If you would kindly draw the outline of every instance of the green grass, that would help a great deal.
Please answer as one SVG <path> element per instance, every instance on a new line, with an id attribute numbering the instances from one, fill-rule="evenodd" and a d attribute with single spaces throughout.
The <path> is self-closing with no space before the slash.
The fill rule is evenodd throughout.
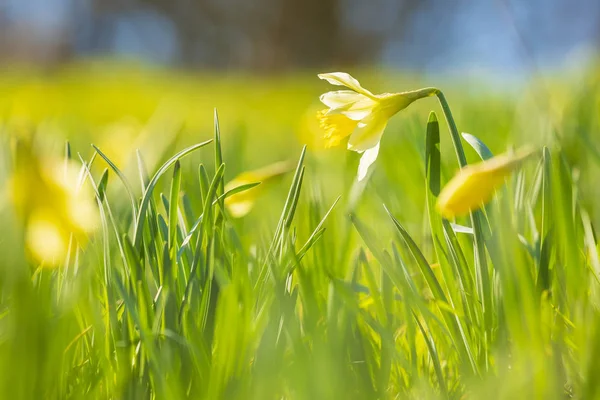
<path id="1" fill-rule="evenodd" d="M 220 110 L 221 126 L 209 107 L 194 110 L 203 125 L 157 123 L 144 125 L 154 133 L 137 154 L 131 150 L 126 165 L 110 158 L 125 141 L 104 142 L 92 129 L 105 123 L 74 112 L 81 121 L 69 126 L 67 109 L 53 119 L 31 116 L 40 148 L 59 157 L 60 151 L 48 132 L 55 122 L 72 139 L 66 156 L 81 162 L 86 184 L 94 186 L 101 226 L 86 246 L 55 269 L 40 268 L 25 255 L 22 226 L 4 193 L 1 206 L 0 267 L 0 398 L 179 398 L 230 399 L 563 398 L 600 399 L 597 375 L 600 357 L 600 260 L 595 230 L 600 222 L 597 182 L 600 165 L 596 140 L 600 127 L 598 86 L 593 70 L 582 90 L 550 86 L 547 106 L 533 94 L 506 98 L 483 92 L 473 98 L 450 87 L 448 98 L 459 128 L 474 134 L 464 139 L 429 111 L 444 115 L 435 100 L 426 100 L 397 116 L 384 135 L 381 156 L 366 183 L 354 183 L 358 156 L 342 149 L 326 151 L 302 147 L 302 136 L 293 140 L 302 113 L 325 87 L 316 82 L 298 98 L 293 90 L 309 80 L 303 76 L 272 97 L 253 122 L 224 129 L 227 120 L 243 118 Z M 463 232 L 432 209 L 439 191 L 463 161 L 473 162 L 525 142 L 541 147 L 540 155 L 513 175 L 486 208 L 455 223 L 473 229 L 474 233 Z M 296 167 L 288 177 L 267 187 L 249 216 L 231 219 L 224 206 L 224 184 L 239 172 L 283 158 L 295 159 Z M 9 106 L 3 121 L 1 183 L 12 174 L 13 162 L 9 136 L 22 134 Z M 237 83 L 236 90 L 246 96 L 261 85 Z M 148 146 L 177 129 L 182 131 L 170 141 Z M 457 158 L 453 144 L 465 149 L 464 159 Z M 223 99 L 234 98 L 234 92 L 219 88 Z M 273 87 L 264 79 L 262 90 L 273 93 Z M 81 135 L 68 134 L 74 128 L 86 127 Z M 250 184 L 237 190 L 253 190 Z"/>

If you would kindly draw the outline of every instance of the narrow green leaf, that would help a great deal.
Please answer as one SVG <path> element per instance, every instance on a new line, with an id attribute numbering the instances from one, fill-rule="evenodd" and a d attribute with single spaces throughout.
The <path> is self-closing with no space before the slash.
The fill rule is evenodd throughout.
<path id="1" fill-rule="evenodd" d="M 92 146 L 95 150 L 106 162 L 109 166 L 116 174 L 119 178 L 123 184 L 129 197 L 131 203 L 133 219 L 135 221 L 137 213 L 136 197 L 134 193 L 133 189 L 128 180 L 122 172 L 97 146 L 96 147 L 93 143 Z"/>
<path id="2" fill-rule="evenodd" d="M 475 136 L 471 134 L 467 133 L 462 133 L 462 136 L 476 152 L 482 160 L 487 160 L 493 157 L 493 153 L 489 149 L 482 141 Z"/>
<path id="3" fill-rule="evenodd" d="M 164 163 L 158 170 L 150 181 L 143 195 L 138 215 L 135 226 L 134 235 L 134 245 L 137 249 L 141 247 L 142 237 L 142 232 L 146 216 L 146 213 L 151 196 L 159 178 L 165 173 L 168 168 L 181 158 L 194 151 L 212 142 L 212 139 L 204 142 L 191 146 L 179 152 Z"/>
<path id="4" fill-rule="evenodd" d="M 177 231 L 178 211 L 179 195 L 181 183 L 181 168 L 179 160 L 177 160 L 174 166 L 173 177 L 171 185 L 169 204 L 169 232 L 168 241 L 169 249 L 173 249 L 175 245 L 175 240 Z"/>

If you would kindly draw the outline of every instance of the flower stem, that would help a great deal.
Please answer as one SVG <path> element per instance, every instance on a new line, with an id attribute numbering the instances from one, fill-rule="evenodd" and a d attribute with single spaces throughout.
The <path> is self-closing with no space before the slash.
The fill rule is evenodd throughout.
<path id="1" fill-rule="evenodd" d="M 439 100 L 439 102 L 443 110 L 447 123 L 449 127 L 456 154 L 459 164 L 461 168 L 467 165 L 466 159 L 462 145 L 461 139 L 449 106 L 445 97 L 443 93 L 439 89 L 436 94 Z"/>
<path id="2" fill-rule="evenodd" d="M 488 269 L 485 248 L 483 229 L 483 215 L 480 210 L 475 210 L 470 213 L 470 217 L 474 234 L 475 260 L 479 295 L 482 300 L 485 331 L 485 349 L 484 353 L 486 358 L 485 363 L 487 369 L 488 362 L 487 357 L 487 351 L 489 342 L 491 338 L 493 310 L 492 309 L 492 298 L 490 274 Z M 447 101 L 443 93 L 437 89 L 436 94 L 443 111 L 448 125 L 455 150 L 458 162 L 461 168 L 465 167 L 467 163 L 460 136 Z"/>

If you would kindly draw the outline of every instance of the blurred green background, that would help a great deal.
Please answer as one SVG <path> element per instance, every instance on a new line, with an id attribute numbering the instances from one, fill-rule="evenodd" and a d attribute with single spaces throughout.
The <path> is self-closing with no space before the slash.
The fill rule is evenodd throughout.
<path id="1" fill-rule="evenodd" d="M 362 0 L 3 0 L 0 7 L 0 321 L 0 398 L 254 398 L 258 399 L 415 398 L 597 398 L 600 320 L 598 247 L 595 228 L 600 224 L 600 144 L 600 69 L 596 60 L 600 39 L 600 3 L 594 0 L 470 1 Z M 416 102 L 389 121 L 372 175 L 362 186 L 355 183 L 359 155 L 341 147 L 326 149 L 315 113 L 323 108 L 318 96 L 333 88 L 317 76 L 317 72 L 348 71 L 373 93 L 396 92 L 434 86 L 444 90 L 460 131 L 477 135 L 495 155 L 526 144 L 548 151 L 517 173 L 486 211 L 486 268 L 474 255 L 472 234 L 459 234 L 456 243 L 431 231 L 443 223 L 427 210 L 426 135 L 428 112 L 435 110 L 441 122 L 441 184 L 446 183 L 459 168 L 442 113 L 434 97 Z M 102 227 L 59 268 L 43 268 L 28 253 L 23 240 L 27 227 L 11 203 L 8 189 L 18 168 L 15 143 L 31 142 L 39 157 L 93 160 L 88 178 L 95 181 Z M 211 181 L 217 189 L 241 173 L 287 159 L 294 165 L 306 144 L 302 190 L 293 172 L 264 186 L 251 213 L 238 220 L 221 211 L 207 190 Z M 179 150 L 216 137 L 213 111 L 218 109 L 220 140 L 193 152 L 160 178 L 150 200 L 141 242 L 135 244 L 135 214 L 148 183 L 139 169 L 138 149 L 150 176 Z M 184 238 L 200 215 L 207 219 L 193 235 L 197 249 L 185 248 Z M 416 250 L 386 214 L 384 203 L 415 241 Z M 479 283 L 485 268 L 492 281 L 488 289 L 462 286 L 470 280 Z M 91 145 L 96 145 L 122 172 L 132 192 Z M 464 142 L 468 162 L 479 162 L 479 155 Z M 456 264 L 468 270 L 465 282 L 456 272 Z M 481 309 L 485 297 L 493 298 L 491 310 Z M 219 178 L 220 147 L 225 170 Z M 341 199 L 331 213 L 326 212 L 339 195 Z M 471 226 L 467 217 L 455 222 Z M 431 276 L 442 285 L 437 292 Z M 200 272 L 191 274 L 194 261 Z"/>

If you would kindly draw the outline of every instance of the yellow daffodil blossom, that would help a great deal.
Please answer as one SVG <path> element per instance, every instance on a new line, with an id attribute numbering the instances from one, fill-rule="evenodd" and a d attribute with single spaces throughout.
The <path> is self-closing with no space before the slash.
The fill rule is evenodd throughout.
<path id="1" fill-rule="evenodd" d="M 498 188 L 504 183 L 506 178 L 527 158 L 535 153 L 529 149 L 525 149 L 513 154 L 503 154 L 482 162 L 464 167 L 458 172 L 442 190 L 438 198 L 436 207 L 438 211 L 444 218 L 449 219 L 466 215 L 471 211 L 477 209 L 490 200 Z"/>
<path id="2" fill-rule="evenodd" d="M 254 206 L 257 198 L 264 189 L 265 185 L 274 179 L 283 175 L 292 169 L 292 165 L 284 161 L 268 165 L 262 168 L 241 173 L 225 185 L 225 192 L 240 186 L 255 183 L 261 183 L 261 184 L 239 193 L 237 193 L 225 198 L 225 205 L 229 213 L 235 218 L 241 218 L 250 212 Z"/>
<path id="3" fill-rule="evenodd" d="M 350 150 L 362 153 L 358 173 L 358 180 L 362 180 L 366 175 L 369 167 L 376 159 L 378 154 L 380 141 L 389 119 L 397 113 L 407 107 L 416 100 L 437 94 L 437 89 L 430 88 L 398 93 L 385 93 L 376 95 L 361 86 L 359 82 L 349 74 L 341 72 L 319 74 L 318 77 L 334 85 L 345 86 L 350 90 L 331 91 L 320 96 L 320 101 L 328 107 L 317 114 L 321 126 L 325 132 L 326 145 L 333 146 L 340 144 L 345 138 L 349 137 L 347 147 Z"/>
<path id="4" fill-rule="evenodd" d="M 15 170 L 9 182 L 9 193 L 16 212 L 24 223 L 26 248 L 34 260 L 48 267 L 60 265 L 65 259 L 68 253 L 72 233 L 75 243 L 82 245 L 93 230 L 97 227 L 98 221 L 97 212 L 92 191 L 87 185 L 80 186 L 80 169 L 73 163 L 55 159 L 39 159 L 29 143 L 20 143 L 17 147 Z"/>

